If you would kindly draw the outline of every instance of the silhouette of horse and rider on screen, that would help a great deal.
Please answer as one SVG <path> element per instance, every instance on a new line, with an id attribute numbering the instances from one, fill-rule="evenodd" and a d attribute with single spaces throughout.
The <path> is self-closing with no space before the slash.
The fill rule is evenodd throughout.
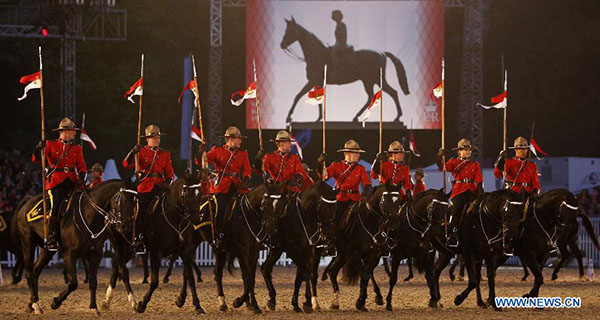
<path id="1" fill-rule="evenodd" d="M 348 84 L 358 80 L 362 81 L 363 85 L 368 97 L 364 105 L 354 117 L 353 122 L 359 122 L 358 118 L 367 108 L 374 95 L 374 86 L 380 82 L 380 67 L 383 72 L 383 91 L 392 97 L 396 106 L 397 114 L 393 121 L 399 121 L 402 113 L 397 91 L 389 85 L 386 79 L 386 57 L 390 59 L 394 65 L 402 92 L 406 95 L 410 94 L 405 70 L 403 64 L 396 56 L 389 52 L 378 52 L 371 50 L 361 50 L 355 51 L 353 47 L 347 44 L 347 31 L 341 10 L 334 10 L 331 17 L 336 23 L 334 34 L 337 42 L 332 46 L 328 47 L 315 35 L 296 22 L 292 15 L 290 20 L 284 19 L 287 25 L 283 38 L 280 45 L 283 50 L 290 55 L 306 63 L 306 72 L 307 82 L 295 97 L 286 119 L 289 125 L 292 120 L 292 115 L 299 100 L 315 86 L 321 86 L 323 82 L 323 72 L 325 63 L 328 67 L 327 74 L 327 84 L 335 84 L 339 85 Z M 298 41 L 303 53 L 303 58 L 297 57 L 289 46 Z M 322 105 L 319 105 L 319 118 L 315 121 L 322 121 Z"/>

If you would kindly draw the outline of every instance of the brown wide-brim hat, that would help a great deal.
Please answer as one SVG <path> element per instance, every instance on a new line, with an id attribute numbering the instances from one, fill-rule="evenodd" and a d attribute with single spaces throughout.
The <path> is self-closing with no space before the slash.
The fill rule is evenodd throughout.
<path id="1" fill-rule="evenodd" d="M 292 139 L 290 133 L 285 130 L 281 130 L 276 134 L 276 138 L 274 139 L 272 139 L 269 141 L 277 143 L 278 142 L 293 142 L 297 140 L 293 139 Z"/>
<path id="2" fill-rule="evenodd" d="M 162 136 L 167 135 L 160 132 L 160 128 L 157 126 L 153 124 L 151 124 L 145 128 L 145 134 L 140 137 L 145 138 L 146 138 L 158 136 Z"/>
<path id="3" fill-rule="evenodd" d="M 527 140 L 524 137 L 520 136 L 514 140 L 514 144 L 512 147 L 508 147 L 508 149 L 529 149 L 530 147 Z"/>
<path id="4" fill-rule="evenodd" d="M 224 138 L 247 138 L 247 136 L 243 136 L 238 128 L 234 126 L 232 126 L 228 128 L 223 136 L 220 137 Z"/>
<path id="5" fill-rule="evenodd" d="M 361 149 L 360 148 L 359 143 L 354 140 L 348 140 L 344 145 L 343 149 L 340 149 L 336 151 L 339 152 L 349 152 L 360 153 L 364 153 L 365 151 Z"/>
<path id="6" fill-rule="evenodd" d="M 427 175 L 424 172 L 423 168 L 417 168 L 415 171 L 415 175 L 418 174 L 423 176 L 423 177 Z"/>
<path id="7" fill-rule="evenodd" d="M 397 141 L 393 141 L 389 146 L 387 151 L 385 152 L 390 153 L 408 153 L 411 151 L 408 151 L 404 150 L 403 145 L 401 142 Z"/>
<path id="8" fill-rule="evenodd" d="M 53 131 L 72 130 L 78 131 L 82 129 L 76 127 L 75 123 L 70 119 L 69 118 L 65 118 L 61 120 L 59 124 L 59 127 L 52 130 Z"/>
<path id="9" fill-rule="evenodd" d="M 92 172 L 96 171 L 97 172 L 103 172 L 104 170 L 102 165 L 98 163 L 96 163 L 92 166 L 91 170 Z"/>
<path id="10" fill-rule="evenodd" d="M 451 150 L 461 150 L 466 149 L 477 150 L 478 148 L 472 145 L 469 139 L 464 138 L 460 140 L 459 140 L 456 147 Z"/>

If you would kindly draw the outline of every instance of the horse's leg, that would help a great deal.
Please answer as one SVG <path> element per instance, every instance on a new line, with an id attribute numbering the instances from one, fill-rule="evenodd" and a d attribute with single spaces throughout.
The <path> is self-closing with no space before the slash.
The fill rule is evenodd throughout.
<path id="1" fill-rule="evenodd" d="M 37 314 L 42 314 L 43 310 L 39 304 L 38 300 L 39 300 L 37 284 L 37 280 L 34 271 L 34 258 L 35 246 L 33 242 L 33 236 L 31 230 L 25 230 L 24 233 L 21 229 L 22 235 L 22 246 L 23 262 L 25 269 L 26 277 L 28 285 L 30 292 L 30 301 L 27 305 L 27 309 L 26 310 L 30 312 L 33 311 Z"/>
<path id="2" fill-rule="evenodd" d="M 259 253 L 259 248 L 252 250 L 248 258 L 248 277 L 249 281 L 248 286 L 249 292 L 250 304 L 254 309 L 254 313 L 257 314 L 263 313 L 258 304 L 256 300 L 254 288 L 255 288 L 255 283 L 256 271 Z"/>
<path id="3" fill-rule="evenodd" d="M 148 253 L 146 253 L 141 256 L 141 257 L 143 269 L 143 277 L 142 282 L 143 284 L 148 283 L 149 272 L 148 259 Z"/>
<path id="4" fill-rule="evenodd" d="M 378 306 L 382 306 L 384 304 L 383 299 L 381 292 L 381 290 L 374 276 L 374 269 L 370 276 L 370 279 L 373 285 L 373 290 L 375 294 L 375 301 Z"/>
<path id="5" fill-rule="evenodd" d="M 393 121 L 399 121 L 402 114 L 402 110 L 400 104 L 397 91 L 391 87 L 387 81 L 384 76 L 383 81 L 383 91 L 391 96 L 394 102 L 397 109 L 397 115 L 394 119 Z"/>
<path id="6" fill-rule="evenodd" d="M 475 264 L 474 274 L 476 278 L 477 283 L 477 287 L 475 289 L 476 291 L 477 305 L 482 308 L 487 308 L 487 304 L 483 301 L 481 291 L 481 285 L 480 287 L 481 279 L 481 271 L 483 263 L 482 259 L 479 260 L 473 263 Z M 486 259 L 486 266 L 488 264 Z M 491 269 L 494 270 L 496 269 Z"/>
<path id="7" fill-rule="evenodd" d="M 315 247 L 312 251 L 310 266 L 311 270 L 311 280 L 310 278 L 311 288 L 312 292 L 311 303 L 314 309 L 320 310 L 320 306 L 318 302 L 317 295 L 318 272 L 318 268 L 320 263 L 321 249 L 316 249 Z"/>
<path id="8" fill-rule="evenodd" d="M 163 283 L 165 283 L 165 284 L 169 282 L 169 278 L 172 272 L 173 267 L 176 260 L 178 256 L 175 254 L 174 254 L 169 257 L 169 261 L 167 270 L 163 278 Z M 147 277 L 146 274 L 145 277 Z"/>
<path id="9" fill-rule="evenodd" d="M 413 260 L 412 258 L 408 258 L 407 260 L 408 272 L 409 273 L 408 276 L 402 281 L 408 281 L 414 278 L 413 264 Z"/>
<path id="10" fill-rule="evenodd" d="M 393 294 L 394 286 L 396 285 L 398 276 L 398 270 L 400 263 L 400 259 L 397 254 L 392 254 L 392 258 L 391 269 L 389 276 L 389 290 L 386 299 L 386 310 L 391 311 L 393 310 L 392 303 Z"/>
<path id="11" fill-rule="evenodd" d="M 337 280 L 337 276 L 340 270 L 347 261 L 347 257 L 340 255 L 339 254 L 336 258 L 331 261 L 330 266 L 328 273 L 332 287 L 334 292 L 333 296 L 333 300 L 331 303 L 330 308 L 335 310 L 339 309 L 339 286 Z"/>
<path id="12" fill-rule="evenodd" d="M 337 258 L 337 256 L 333 257 L 332 257 L 329 263 L 325 268 L 322 275 L 321 280 L 322 281 L 324 281 L 328 279 L 328 275 L 330 271 L 332 266 Z"/>
<path id="13" fill-rule="evenodd" d="M 354 117 L 352 120 L 354 122 L 358 122 L 358 117 L 364 113 L 364 112 L 368 107 L 374 95 L 372 91 L 373 91 L 374 83 L 366 83 L 363 79 L 363 84 L 365 92 L 367 93 L 368 97 L 365 104 L 364 105 Z"/>
<path id="14" fill-rule="evenodd" d="M 500 311 L 495 302 L 496 295 L 495 290 L 495 281 L 496 271 L 500 264 L 501 264 L 499 260 L 497 255 L 491 254 L 490 259 L 486 259 L 486 270 L 488 281 L 488 305 L 492 306 L 496 310 Z"/>
<path id="15" fill-rule="evenodd" d="M 368 293 L 368 288 L 369 280 L 372 279 L 374 280 L 373 274 L 374 270 L 378 263 L 381 256 L 379 250 L 375 249 L 370 251 L 364 260 L 366 262 L 362 264 L 362 267 L 360 279 L 360 293 L 355 305 L 356 309 L 364 312 L 368 310 L 365 306 Z M 375 287 L 377 285 L 374 283 Z"/>
<path id="16" fill-rule="evenodd" d="M 293 307 L 293 311 L 299 313 L 303 312 L 301 311 L 303 310 L 299 307 L 298 302 L 299 291 L 302 284 L 303 280 L 301 272 L 301 267 L 297 265 L 296 270 L 296 272 L 294 284 L 294 288 L 291 303 Z"/>
<path id="17" fill-rule="evenodd" d="M 301 274 L 303 281 L 305 284 L 305 301 L 303 304 L 303 311 L 306 313 L 312 313 L 313 309 L 312 301 L 311 288 L 311 276 L 310 265 L 309 260 L 310 262 L 310 257 L 306 257 L 299 265 L 303 267 L 302 268 Z"/>
<path id="18" fill-rule="evenodd" d="M 85 258 L 83 259 L 82 260 L 82 264 L 83 262 L 85 276 L 83 282 L 84 283 L 86 284 L 89 283 L 89 267 L 88 262 Z"/>
<path id="19" fill-rule="evenodd" d="M 97 277 L 99 265 L 102 254 L 102 250 L 94 254 L 90 255 L 88 259 L 84 259 L 84 261 L 87 261 L 88 270 L 88 282 L 90 293 L 90 310 L 97 316 L 102 316 L 98 309 L 96 300 L 97 282 Z"/>
<path id="20" fill-rule="evenodd" d="M 459 259 L 457 255 L 456 258 L 452 263 L 450 266 L 449 271 L 449 277 L 451 281 L 454 281 L 455 279 L 455 270 L 456 268 L 459 264 Z"/>
<path id="21" fill-rule="evenodd" d="M 543 283 L 543 276 L 541 267 L 535 257 L 535 253 L 531 250 L 521 255 L 521 259 L 527 266 L 530 270 L 534 277 L 534 285 L 530 292 L 524 295 L 524 297 L 537 297 L 539 293 L 539 289 Z"/>
<path id="22" fill-rule="evenodd" d="M 275 248 L 268 252 L 269 254 L 264 262 L 261 266 L 260 270 L 262 274 L 269 293 L 269 299 L 267 305 L 270 310 L 275 310 L 276 304 L 276 291 L 272 281 L 272 275 L 273 267 L 282 254 L 282 250 L 278 248 Z"/>
<path id="23" fill-rule="evenodd" d="M 523 278 L 522 276 L 521 281 L 526 281 L 529 275 L 530 274 L 527 266 L 520 257 L 519 258 L 521 261 L 522 268 L 524 273 L 523 274 Z"/>
<path id="24" fill-rule="evenodd" d="M 435 297 L 431 297 L 429 303 L 429 307 L 434 308 L 443 307 L 440 302 L 441 296 L 439 288 L 439 279 L 442 271 L 448 264 L 453 255 L 447 254 L 440 251 L 439 253 L 439 257 L 433 268 L 431 285 L 433 290 L 435 294 Z"/>
<path id="25" fill-rule="evenodd" d="M 189 249 L 183 254 L 182 258 L 184 263 L 184 272 L 186 276 L 190 289 L 192 297 L 193 304 L 195 308 L 195 313 L 199 315 L 206 313 L 201 306 L 197 293 L 196 288 L 196 284 L 192 264 L 193 258 L 192 260 L 193 250 Z M 195 249 L 195 247 L 192 248 Z"/>
<path id="26" fill-rule="evenodd" d="M 312 87 L 311 83 L 307 82 L 298 93 L 295 97 L 293 101 L 292 106 L 290 109 L 286 118 L 286 123 L 291 123 L 291 117 L 299 100 L 307 93 L 309 92 Z M 322 115 L 319 115 L 319 120 L 321 116 Z"/>
<path id="27" fill-rule="evenodd" d="M 67 273 L 67 280 L 68 278 L 67 288 L 59 293 L 59 295 L 54 298 L 51 304 L 52 309 L 56 309 L 60 307 L 60 306 L 68 296 L 72 292 L 77 289 L 78 285 L 76 265 L 76 258 L 70 249 L 64 252 L 64 257 L 65 269 Z M 36 269 L 45 266 L 45 262 L 42 266 L 38 265 L 39 261 L 42 257 L 41 255 L 36 263 Z M 51 257 L 53 254 L 47 254 Z M 48 250 L 44 250 L 41 252 L 45 252 Z"/>
<path id="28" fill-rule="evenodd" d="M 21 258 L 17 258 L 16 261 L 15 265 L 12 270 L 11 274 L 12 278 L 11 284 L 15 285 L 19 283 L 21 281 L 24 268 L 23 259 Z"/>
<path id="29" fill-rule="evenodd" d="M 215 276 L 215 281 L 217 285 L 219 305 L 219 311 L 227 311 L 227 306 L 224 295 L 223 284 L 222 285 L 223 270 L 226 263 L 226 253 L 222 252 L 216 252 L 216 260 L 214 272 Z"/>
<path id="30" fill-rule="evenodd" d="M 241 296 L 238 297 L 234 299 L 233 304 L 233 308 L 238 308 L 242 306 L 245 302 L 247 303 L 247 307 L 249 307 L 248 300 L 249 291 L 249 287 L 248 283 L 249 283 L 248 273 L 249 273 L 246 260 L 245 257 L 242 257 L 238 258 L 239 265 L 242 275 L 243 284 L 244 290 Z"/>
<path id="31" fill-rule="evenodd" d="M 160 257 L 158 253 L 150 252 L 151 281 L 150 286 L 142 301 L 139 301 L 137 307 L 137 312 L 142 313 L 144 312 L 150 300 L 155 289 L 158 287 L 159 281 Z"/>
<path id="32" fill-rule="evenodd" d="M 461 305 L 466 298 L 468 297 L 469 293 L 479 285 L 479 282 L 475 274 L 475 270 L 476 266 L 473 260 L 473 256 L 470 254 L 462 255 L 464 259 L 469 281 L 467 287 L 460 294 L 455 297 L 454 304 L 457 306 Z"/>
<path id="33" fill-rule="evenodd" d="M 185 303 L 185 302 L 187 295 L 187 291 L 188 277 L 185 269 L 184 267 L 183 276 L 183 282 L 180 294 L 176 299 L 175 303 L 177 307 L 182 308 Z"/>
<path id="34" fill-rule="evenodd" d="M 196 274 L 197 278 L 196 282 L 199 283 L 203 282 L 202 278 L 202 274 L 201 270 L 196 262 L 196 261 L 193 257 L 195 256 L 192 256 L 192 261 L 191 259 L 192 265 L 192 266 Z"/>
<path id="35" fill-rule="evenodd" d="M 567 246 L 566 243 L 560 243 L 559 247 L 560 253 L 561 251 L 561 256 L 559 261 L 554 268 L 551 278 L 551 280 L 555 280 L 558 278 L 558 274 L 563 265 L 571 258 L 571 252 L 567 250 Z"/>
<path id="36" fill-rule="evenodd" d="M 581 251 L 578 247 L 576 241 L 574 241 L 568 246 L 571 248 L 571 252 L 572 252 L 576 259 L 578 264 L 579 276 L 581 279 L 584 275 L 584 270 L 583 263 L 582 259 L 583 255 Z"/>

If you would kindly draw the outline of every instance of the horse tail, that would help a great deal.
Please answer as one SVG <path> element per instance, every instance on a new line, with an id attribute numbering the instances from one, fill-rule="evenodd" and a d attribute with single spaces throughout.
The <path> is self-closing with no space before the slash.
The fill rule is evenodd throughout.
<path id="1" fill-rule="evenodd" d="M 226 258 L 227 270 L 229 273 L 229 274 L 233 276 L 234 274 L 234 262 L 235 256 L 232 254 L 228 252 L 227 251 Z"/>
<path id="2" fill-rule="evenodd" d="M 402 90 L 405 95 L 407 95 L 410 93 L 408 85 L 408 81 L 406 76 L 406 72 L 404 67 L 401 61 L 395 56 L 391 53 L 386 51 L 384 54 L 392 61 L 394 65 L 396 70 L 399 83 Z"/>
<path id="3" fill-rule="evenodd" d="M 595 246 L 598 251 L 600 251 L 600 244 L 598 240 L 598 237 L 595 232 L 591 222 L 589 218 L 586 214 L 580 213 L 579 212 L 576 216 L 582 218 L 582 221 L 585 229 Z"/>
<path id="4" fill-rule="evenodd" d="M 342 281 L 343 281 L 350 285 L 355 285 L 358 281 L 360 277 L 361 271 L 361 261 L 360 256 L 355 255 L 349 259 L 343 268 L 343 274 Z"/>

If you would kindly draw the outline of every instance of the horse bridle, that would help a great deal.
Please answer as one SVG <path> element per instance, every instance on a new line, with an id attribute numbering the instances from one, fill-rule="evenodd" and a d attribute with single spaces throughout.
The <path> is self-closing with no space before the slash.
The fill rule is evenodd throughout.
<path id="1" fill-rule="evenodd" d="M 125 188 L 120 188 L 118 192 L 110 198 L 109 204 L 111 205 L 111 209 L 108 212 L 94 202 L 87 191 L 80 193 L 78 201 L 78 209 L 80 218 L 84 227 L 90 235 L 92 239 L 96 239 L 105 231 L 109 224 L 123 224 L 123 216 L 120 209 L 122 196 L 125 193 L 129 193 L 134 195 L 134 200 L 136 203 L 136 209 L 139 205 L 138 193 L 137 191 Z M 84 194 L 88 197 L 88 201 L 94 210 L 104 217 L 105 222 L 103 228 L 99 232 L 95 233 L 91 230 L 84 218 L 81 208 L 81 201 Z M 73 215 L 73 219 L 77 227 L 81 230 L 75 219 L 75 215 Z M 112 207 L 113 200 L 116 202 L 116 206 Z"/>
<path id="2" fill-rule="evenodd" d="M 183 233 L 188 229 L 191 224 L 191 218 L 190 220 L 191 213 L 186 200 L 188 196 L 186 189 L 190 190 L 194 190 L 194 196 L 196 197 L 200 194 L 200 190 L 201 184 L 187 185 L 183 184 L 181 192 L 175 207 L 182 213 L 178 228 L 176 228 L 168 218 L 164 206 L 166 195 L 161 196 L 161 213 L 163 217 L 167 223 L 178 235 L 179 240 L 182 241 L 184 240 Z M 183 223 L 186 225 L 182 227 Z"/>
<path id="3" fill-rule="evenodd" d="M 398 213 L 399 215 L 405 206 L 406 208 L 406 214 L 407 222 L 410 228 L 414 231 L 420 234 L 422 240 L 425 237 L 434 223 L 440 223 L 441 226 L 442 221 L 433 221 L 433 212 L 435 205 L 442 205 L 448 207 L 449 203 L 434 198 L 429 203 L 426 208 L 427 214 L 427 218 L 426 220 L 422 218 L 418 215 L 413 215 L 413 221 L 414 219 L 416 224 L 420 222 L 415 218 L 420 218 L 423 226 L 422 229 L 424 230 L 420 230 L 411 223 L 410 219 L 411 213 L 415 213 L 414 208 L 410 205 L 405 204 L 399 208 Z"/>

